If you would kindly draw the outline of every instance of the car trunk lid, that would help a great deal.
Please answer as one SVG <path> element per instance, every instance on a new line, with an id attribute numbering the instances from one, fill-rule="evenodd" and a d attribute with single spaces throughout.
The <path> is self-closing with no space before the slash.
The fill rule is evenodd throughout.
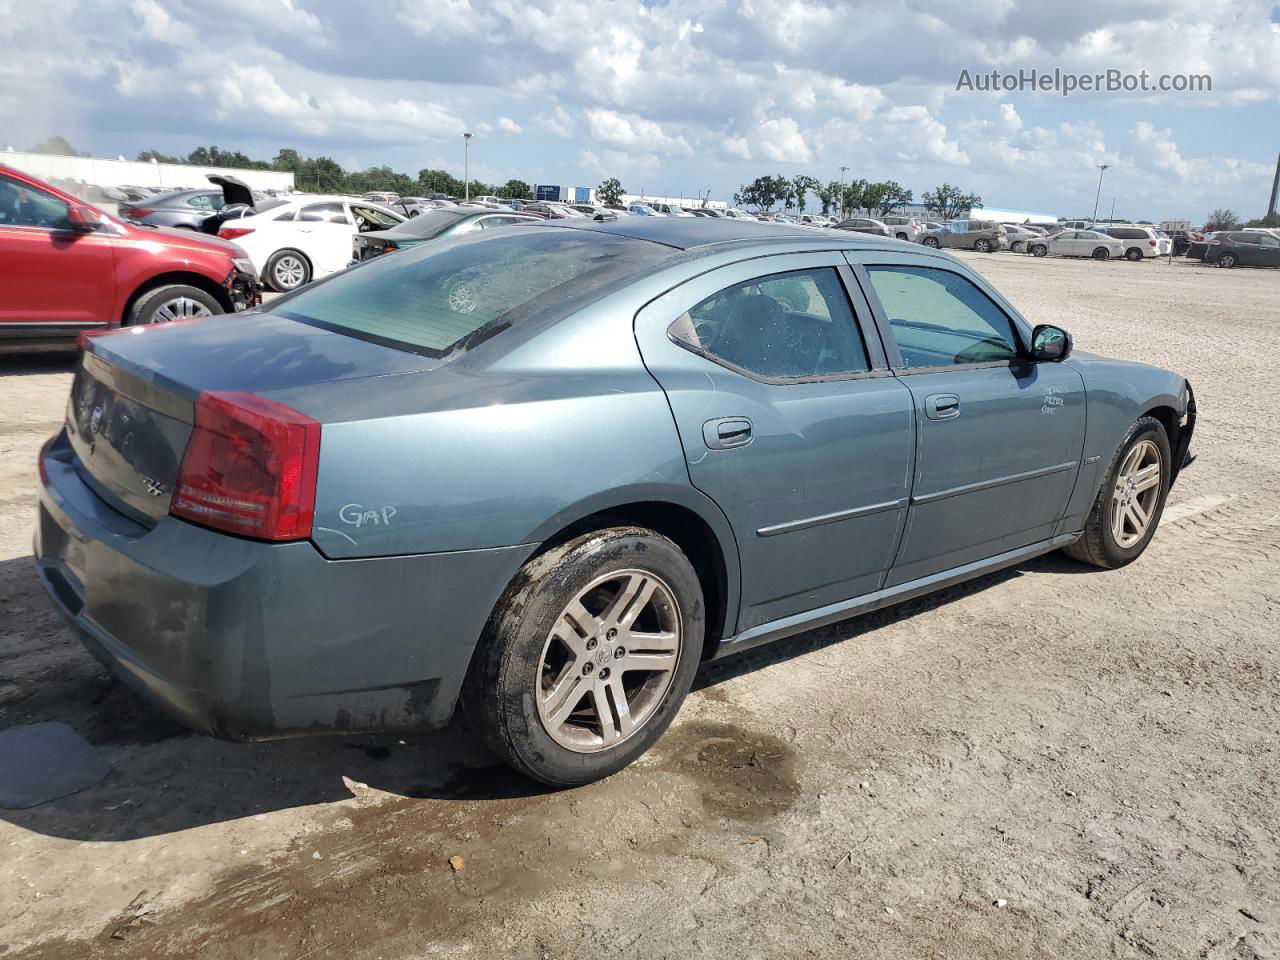
<path id="1" fill-rule="evenodd" d="M 202 391 L 240 391 L 263 394 L 315 384 L 410 373 L 434 367 L 440 362 L 276 316 L 251 312 L 196 321 L 135 328 L 89 339 L 74 381 L 65 424 L 79 474 L 110 506 L 143 523 L 153 523 L 167 514 L 195 419 L 195 401 Z"/>

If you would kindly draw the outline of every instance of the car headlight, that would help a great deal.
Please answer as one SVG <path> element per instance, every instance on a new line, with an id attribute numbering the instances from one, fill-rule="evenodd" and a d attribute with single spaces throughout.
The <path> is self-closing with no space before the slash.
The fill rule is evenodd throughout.
<path id="1" fill-rule="evenodd" d="M 255 280 L 258 278 L 256 269 L 252 261 L 248 258 L 233 258 L 232 263 L 238 270 L 250 276 Z"/>

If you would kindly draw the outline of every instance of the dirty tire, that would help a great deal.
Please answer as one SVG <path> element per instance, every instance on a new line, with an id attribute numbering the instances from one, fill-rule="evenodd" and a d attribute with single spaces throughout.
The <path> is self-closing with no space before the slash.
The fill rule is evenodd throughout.
<path id="1" fill-rule="evenodd" d="M 1107 248 L 1103 247 L 1096 247 L 1092 254 L 1092 258 L 1098 261 L 1105 261 L 1109 259 L 1110 254 Z"/>
<path id="2" fill-rule="evenodd" d="M 1126 250 L 1125 256 L 1128 261 L 1133 262 L 1137 262 L 1142 260 L 1144 256 L 1143 252 L 1140 248 L 1132 247 Z"/>
<path id="3" fill-rule="evenodd" d="M 1081 562 L 1108 569 L 1118 568 L 1134 561 L 1144 552 L 1158 527 L 1171 483 L 1172 454 L 1169 439 L 1163 425 L 1153 417 L 1143 416 L 1132 425 L 1111 461 L 1098 495 L 1086 521 L 1083 534 L 1078 540 L 1064 548 L 1064 553 Z M 1151 440 L 1159 450 L 1161 473 L 1159 492 L 1150 521 L 1141 539 L 1128 548 L 1120 546 L 1112 531 L 1114 502 L 1112 494 L 1116 486 L 1118 472 L 1128 452 L 1145 440 Z"/>
<path id="4" fill-rule="evenodd" d="M 186 284 L 170 284 L 159 287 L 140 296 L 132 305 L 124 321 L 124 326 L 139 326 L 181 319 L 191 316 L 216 315 L 224 312 L 223 306 L 208 292 Z M 185 305 L 186 311 L 176 308 L 178 304 Z"/>
<path id="5" fill-rule="evenodd" d="M 466 718 L 491 751 L 521 773 L 554 787 L 570 787 L 602 779 L 625 767 L 650 748 L 671 723 L 689 691 L 700 660 L 705 624 L 705 609 L 699 580 L 689 561 L 674 541 L 641 527 L 614 527 L 585 534 L 535 557 L 521 569 L 496 605 L 463 685 L 462 702 Z M 615 746 L 581 753 L 556 743 L 543 724 L 537 704 L 543 654 L 548 635 L 568 605 L 589 583 L 612 571 L 637 570 L 653 571 L 671 588 L 679 608 L 682 637 L 676 668 L 662 701 L 634 732 Z"/>
<path id="6" fill-rule="evenodd" d="M 904 240 L 905 241 L 909 239 L 906 233 L 900 231 L 895 234 L 896 238 L 900 240 Z"/>
<path id="7" fill-rule="evenodd" d="M 1231 253 L 1224 253 L 1217 259 L 1217 267 L 1230 269 L 1235 267 L 1237 262 L 1235 254 Z"/>
<path id="8" fill-rule="evenodd" d="M 940 241 L 935 237 L 926 237 L 923 241 L 924 245 L 930 246 L 932 248 L 936 249 L 940 247 Z"/>
<path id="9" fill-rule="evenodd" d="M 1036 257 L 1045 257 L 1048 252 L 1047 246 L 1044 244 L 1034 244 L 1031 248 L 1032 255 Z"/>
<path id="10" fill-rule="evenodd" d="M 976 241 L 975 248 L 977 252 L 988 253 L 993 250 L 992 243 L 984 238 Z"/>

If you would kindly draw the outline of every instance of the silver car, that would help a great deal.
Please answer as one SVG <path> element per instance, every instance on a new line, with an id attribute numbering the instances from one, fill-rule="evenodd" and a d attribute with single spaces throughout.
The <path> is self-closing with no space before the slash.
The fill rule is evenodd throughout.
<path id="1" fill-rule="evenodd" d="M 892 235 L 898 239 L 916 242 L 926 233 L 924 225 L 918 220 L 914 218 L 903 216 L 892 215 L 883 217 L 882 221 L 889 229 Z"/>

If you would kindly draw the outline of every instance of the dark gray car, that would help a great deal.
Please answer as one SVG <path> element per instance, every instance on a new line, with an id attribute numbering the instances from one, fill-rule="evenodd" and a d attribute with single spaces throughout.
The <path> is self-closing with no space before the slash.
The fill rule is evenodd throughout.
<path id="1" fill-rule="evenodd" d="M 628 218 L 525 225 L 442 239 L 335 274 L 248 314 L 87 340 L 62 430 L 42 449 L 35 556 L 47 593 L 89 649 L 128 684 L 198 731 L 241 740 L 309 733 L 420 729 L 444 725 L 460 700 L 476 733 L 515 768 L 552 785 L 580 784 L 614 772 L 647 750 L 675 716 L 700 664 L 1061 549 L 1094 566 L 1117 567 L 1139 558 L 1155 532 L 1168 491 L 1188 457 L 1196 410 L 1187 380 L 1163 369 L 1076 352 L 1063 329 L 1032 325 L 975 270 L 947 254 L 889 239 L 715 219 Z"/>
<path id="2" fill-rule="evenodd" d="M 201 188 L 172 191 L 130 202 L 123 202 L 118 205 L 119 216 L 140 223 L 200 231 L 202 223 L 224 206 L 224 196 L 221 188 Z"/>

